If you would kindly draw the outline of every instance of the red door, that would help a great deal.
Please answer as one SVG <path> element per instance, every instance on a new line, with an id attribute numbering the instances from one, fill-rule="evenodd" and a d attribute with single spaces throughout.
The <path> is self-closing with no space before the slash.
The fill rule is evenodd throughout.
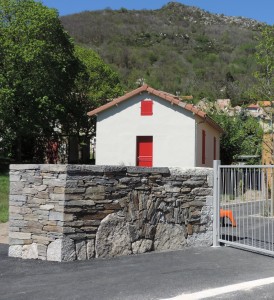
<path id="1" fill-rule="evenodd" d="M 153 163 L 153 137 L 151 136 L 141 136 L 137 137 L 137 166 L 148 167 L 152 167 Z"/>

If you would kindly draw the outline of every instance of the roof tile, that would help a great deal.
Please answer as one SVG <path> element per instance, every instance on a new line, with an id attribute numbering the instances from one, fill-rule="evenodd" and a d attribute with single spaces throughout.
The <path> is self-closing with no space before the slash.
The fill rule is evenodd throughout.
<path id="1" fill-rule="evenodd" d="M 175 96 L 171 94 L 161 91 L 155 89 L 151 87 L 146 84 L 144 84 L 144 85 L 130 92 L 129 92 L 122 96 L 113 100 L 112 101 L 93 110 L 87 113 L 87 115 L 91 117 L 110 108 L 139 94 L 143 92 L 147 92 L 154 95 L 159 97 L 171 103 L 179 106 L 193 113 L 203 119 L 209 124 L 220 132 L 223 132 L 223 129 L 212 119 L 204 112 L 202 111 L 192 104 L 187 103 L 183 102 Z M 190 98 L 189 96 L 188 99 Z"/>

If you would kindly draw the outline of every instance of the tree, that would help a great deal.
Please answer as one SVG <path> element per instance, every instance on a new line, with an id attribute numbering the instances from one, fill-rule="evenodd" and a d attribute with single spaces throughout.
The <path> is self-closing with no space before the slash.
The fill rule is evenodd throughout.
<path id="1" fill-rule="evenodd" d="M 274 144 L 273 146 L 274 136 L 273 128 L 274 108 L 273 102 L 274 90 L 274 26 L 266 26 L 262 28 L 261 33 L 258 39 L 259 42 L 256 48 L 255 56 L 258 67 L 258 70 L 254 74 L 256 81 L 251 91 L 252 99 L 266 100 L 270 100 L 269 105 L 264 105 L 263 101 L 259 102 L 264 112 L 264 117 L 266 121 L 271 122 L 271 126 L 270 131 L 271 138 L 270 139 L 265 136 L 264 141 L 265 149 L 268 149 L 271 154 L 271 164 L 274 160 L 273 153 Z"/>
<path id="2" fill-rule="evenodd" d="M 274 26 L 266 26 L 262 28 L 260 36 L 258 38 L 258 44 L 256 48 L 255 57 L 257 64 L 259 68 L 254 74 L 256 80 L 256 84 L 254 86 L 252 90 L 252 94 L 253 98 L 261 99 L 266 100 L 266 99 L 271 100 L 273 99 L 274 91 Z"/>
<path id="3" fill-rule="evenodd" d="M 40 3 L 33 0 L 0 0 L 0 123 L 1 127 L 0 134 L 0 149 L 10 147 L 16 148 L 17 156 L 13 150 L 11 154 L 21 161 L 21 149 L 23 141 L 36 140 L 38 136 L 50 137 L 55 134 L 56 125 L 64 122 L 66 118 L 65 114 L 67 103 L 66 99 L 74 87 L 75 79 L 79 72 L 80 64 L 74 53 L 74 46 L 68 35 L 64 30 L 61 24 L 56 10 L 47 8 Z"/>
<path id="4" fill-rule="evenodd" d="M 222 164 L 230 165 L 236 160 L 238 155 L 258 155 L 260 161 L 262 146 L 263 131 L 256 119 L 250 116 L 242 115 L 237 115 L 232 117 L 223 112 L 215 112 L 210 116 L 224 129 L 224 133 L 221 137 L 220 148 L 221 158 Z M 247 162 L 250 164 L 258 163 L 258 159 L 251 159 Z"/>
<path id="5" fill-rule="evenodd" d="M 104 104 L 108 101 L 119 96 L 124 93 L 124 91 L 121 85 L 120 80 L 117 73 L 112 70 L 100 57 L 99 55 L 92 50 L 85 47 L 77 46 L 75 47 L 76 55 L 79 60 L 83 63 L 87 73 L 88 77 L 88 84 L 86 87 L 87 91 L 87 95 L 90 103 L 88 109 L 92 109 Z M 79 83 L 78 86 L 83 89 Z"/>
<path id="6" fill-rule="evenodd" d="M 72 133 L 78 136 L 82 135 L 86 137 L 90 137 L 95 134 L 95 120 L 87 116 L 87 112 L 94 109 L 99 106 L 104 104 L 113 99 L 123 94 L 124 92 L 118 76 L 99 56 L 99 55 L 89 48 L 84 48 L 80 46 L 75 46 L 75 54 L 81 63 L 81 69 L 76 78 L 73 91 L 68 95 L 67 100 L 69 104 L 66 107 L 66 122 L 64 125 L 64 131 Z"/>

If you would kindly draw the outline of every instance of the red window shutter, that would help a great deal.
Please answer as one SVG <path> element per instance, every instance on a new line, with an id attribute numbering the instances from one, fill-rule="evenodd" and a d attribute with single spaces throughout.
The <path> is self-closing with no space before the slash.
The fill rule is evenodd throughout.
<path id="1" fill-rule="evenodd" d="M 214 137 L 214 160 L 218 159 L 217 158 L 217 156 L 216 153 L 217 155 L 216 149 L 217 151 L 216 144 L 216 137 Z"/>
<path id="2" fill-rule="evenodd" d="M 205 130 L 202 130 L 202 164 L 205 164 L 206 159 L 205 155 L 206 145 L 206 135 Z"/>
<path id="3" fill-rule="evenodd" d="M 144 116 L 153 115 L 153 101 L 149 100 L 144 100 L 142 101 L 141 102 L 141 115 Z"/>

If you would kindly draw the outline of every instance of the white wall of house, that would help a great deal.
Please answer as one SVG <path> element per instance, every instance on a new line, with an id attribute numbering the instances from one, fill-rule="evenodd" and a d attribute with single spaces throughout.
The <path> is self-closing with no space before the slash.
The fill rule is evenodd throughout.
<path id="1" fill-rule="evenodd" d="M 212 127 L 202 119 L 200 117 L 196 116 L 196 149 L 196 166 L 199 167 L 208 167 L 212 168 L 213 166 L 214 154 L 214 137 L 216 137 L 216 159 L 219 160 L 220 158 L 220 150 L 219 152 L 220 144 L 220 133 L 216 129 Z M 202 130 L 205 130 L 205 164 L 202 163 Z"/>
<path id="2" fill-rule="evenodd" d="M 176 105 L 172 105 L 166 101 L 156 96 L 145 93 L 136 96 L 98 114 L 97 119 L 96 160 L 96 165 L 119 165 L 136 166 L 136 136 L 153 136 L 153 167 L 195 167 L 196 162 L 195 135 L 196 130 L 195 121 L 195 116 L 190 112 Z M 153 116 L 141 116 L 141 101 L 145 99 L 151 99 L 153 102 Z"/>

